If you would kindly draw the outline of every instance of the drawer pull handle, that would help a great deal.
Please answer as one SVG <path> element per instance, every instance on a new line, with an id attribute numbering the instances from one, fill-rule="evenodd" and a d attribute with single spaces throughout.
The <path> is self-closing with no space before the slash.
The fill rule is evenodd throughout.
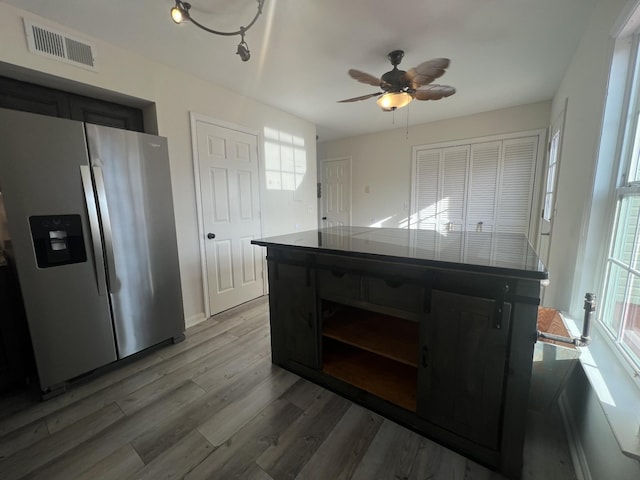
<path id="1" fill-rule="evenodd" d="M 427 346 L 425 344 L 422 349 L 422 366 L 425 368 L 429 367 L 428 366 L 428 356 L 429 350 Z"/>
<path id="2" fill-rule="evenodd" d="M 403 285 L 403 282 L 401 281 L 395 280 L 391 280 L 385 279 L 385 284 L 391 288 L 398 288 Z"/>

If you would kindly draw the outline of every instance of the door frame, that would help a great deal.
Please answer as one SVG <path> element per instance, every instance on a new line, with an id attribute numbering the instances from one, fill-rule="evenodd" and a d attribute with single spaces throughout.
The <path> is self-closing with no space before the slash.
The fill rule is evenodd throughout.
<path id="1" fill-rule="evenodd" d="M 262 158 L 264 154 L 264 143 L 262 133 L 250 128 L 191 111 L 190 112 L 191 143 L 194 174 L 194 181 L 198 229 L 198 243 L 200 251 L 200 256 L 203 292 L 204 310 L 205 320 L 211 316 L 211 308 L 209 296 L 209 286 L 205 247 L 205 234 L 201 192 L 200 164 L 198 154 L 197 122 L 208 123 L 218 127 L 239 131 L 257 137 L 257 159 L 259 188 L 257 193 L 260 210 L 259 218 L 260 224 L 260 235 L 264 238 L 264 228 L 262 210 L 262 200 L 265 196 L 264 189 L 264 175 Z M 263 267 L 263 280 L 264 292 L 267 293 L 267 277 L 264 273 L 267 268 L 265 255 L 262 259 Z"/>
<path id="2" fill-rule="evenodd" d="M 352 217 L 353 185 L 353 167 L 352 156 L 342 156 L 340 157 L 321 159 L 318 163 L 319 171 L 319 179 L 321 194 L 324 194 L 324 165 L 326 162 L 347 160 L 349 165 L 349 200 L 348 204 L 349 208 L 349 226 L 351 226 L 353 221 Z M 317 209 L 318 213 L 318 225 L 322 227 L 323 226 L 322 219 L 324 215 L 323 201 L 323 197 L 318 197 L 318 202 L 319 204 Z"/>
<path id="3" fill-rule="evenodd" d="M 540 225 L 536 248 L 541 257 L 542 237 L 544 235 L 548 236 L 545 255 L 545 266 L 548 270 L 549 255 L 551 248 L 553 229 L 557 207 L 557 202 L 558 194 L 557 189 L 559 182 L 559 178 L 562 166 L 562 153 L 568 104 L 568 98 L 565 98 L 562 104 L 562 108 L 553 118 L 549 127 L 547 146 L 545 153 L 545 160 L 542 172 L 542 176 L 540 188 L 541 208 L 540 207 L 541 214 L 539 218 Z M 554 182 L 552 189 L 553 195 L 551 209 L 551 219 L 548 234 L 543 233 L 542 229 L 544 220 L 542 216 L 544 209 L 548 172 L 550 160 L 550 149 L 555 129 L 560 131 L 556 154 L 556 168 Z"/>

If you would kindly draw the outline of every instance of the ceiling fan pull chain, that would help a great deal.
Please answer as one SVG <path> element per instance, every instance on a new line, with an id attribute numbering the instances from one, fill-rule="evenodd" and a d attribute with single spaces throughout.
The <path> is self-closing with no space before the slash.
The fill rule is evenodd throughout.
<path id="1" fill-rule="evenodd" d="M 406 125 L 405 140 L 408 140 L 409 138 L 409 118 L 410 104 L 407 108 L 407 118 Z"/>

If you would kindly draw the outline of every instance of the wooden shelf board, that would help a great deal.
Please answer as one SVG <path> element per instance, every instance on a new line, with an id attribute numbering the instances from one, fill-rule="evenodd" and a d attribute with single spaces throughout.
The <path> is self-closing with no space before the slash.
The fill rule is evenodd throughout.
<path id="1" fill-rule="evenodd" d="M 391 316 L 352 308 L 342 308 L 335 315 L 323 321 L 323 336 L 337 340 L 388 358 L 412 367 L 417 367 L 418 359 L 418 348 L 419 327 L 417 323 Z"/>
<path id="2" fill-rule="evenodd" d="M 417 368 L 409 366 L 351 346 L 330 341 L 326 343 L 323 353 L 323 371 L 326 373 L 412 412 L 416 412 L 417 380 Z"/>

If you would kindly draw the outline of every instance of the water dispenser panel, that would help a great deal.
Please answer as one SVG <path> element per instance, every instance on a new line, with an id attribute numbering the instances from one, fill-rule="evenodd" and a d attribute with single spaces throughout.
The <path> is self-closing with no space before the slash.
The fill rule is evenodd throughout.
<path id="1" fill-rule="evenodd" d="M 41 268 L 45 268 L 83 262 L 87 260 L 80 215 L 51 215 L 49 216 L 30 216 L 29 220 L 37 264 Z"/>

